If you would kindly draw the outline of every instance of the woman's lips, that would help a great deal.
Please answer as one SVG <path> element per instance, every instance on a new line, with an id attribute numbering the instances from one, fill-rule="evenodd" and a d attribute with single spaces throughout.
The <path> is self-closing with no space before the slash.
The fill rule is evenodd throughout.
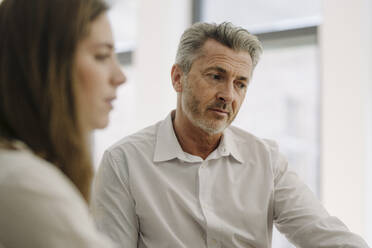
<path id="1" fill-rule="evenodd" d="M 113 97 L 109 97 L 105 99 L 105 102 L 109 105 L 110 109 L 113 109 L 113 103 L 112 103 L 116 98 L 114 95 Z"/>

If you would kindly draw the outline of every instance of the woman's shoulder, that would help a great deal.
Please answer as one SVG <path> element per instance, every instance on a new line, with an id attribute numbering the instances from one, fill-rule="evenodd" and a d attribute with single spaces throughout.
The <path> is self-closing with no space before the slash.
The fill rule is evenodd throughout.
<path id="1" fill-rule="evenodd" d="M 0 148 L 0 199 L 7 199 L 7 204 L 11 209 L 13 205 L 21 204 L 37 206 L 41 207 L 51 205 L 58 209 L 57 203 L 63 203 L 65 209 L 59 209 L 63 211 L 69 211 L 68 208 L 76 208 L 84 212 L 86 207 L 85 202 L 80 193 L 73 183 L 55 166 L 49 162 L 36 155 L 29 149 L 25 146 L 21 146 L 16 149 L 10 149 Z"/>
<path id="2" fill-rule="evenodd" d="M 32 247 L 99 247 L 98 244 L 106 244 L 109 242 L 97 232 L 91 219 L 87 205 L 78 190 L 68 178 L 57 168 L 52 164 L 36 155 L 30 150 L 26 148 L 16 149 L 10 149 L 0 148 L 0 199 L 2 199 L 0 206 L 0 238 L 6 245 L 17 247 L 31 247 L 27 244 L 34 244 Z M 51 234 L 46 236 L 45 233 Z"/>
<path id="3" fill-rule="evenodd" d="M 20 188 L 29 188 L 29 190 L 54 191 L 63 191 L 65 190 L 70 191 L 72 186 L 73 191 L 77 190 L 67 177 L 56 167 L 52 164 L 36 155 L 25 146 L 19 146 L 15 149 L 0 148 L 0 185 L 3 187 L 8 187 L 8 190 Z"/>

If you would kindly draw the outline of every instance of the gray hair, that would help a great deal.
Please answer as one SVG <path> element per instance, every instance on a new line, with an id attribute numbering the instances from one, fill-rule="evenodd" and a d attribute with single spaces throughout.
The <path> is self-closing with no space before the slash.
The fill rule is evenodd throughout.
<path id="1" fill-rule="evenodd" d="M 253 68 L 256 66 L 262 53 L 262 47 L 261 43 L 256 36 L 253 35 L 243 28 L 235 26 L 231 23 L 225 22 L 218 25 L 214 23 L 195 23 L 183 33 L 178 48 L 176 58 L 176 62 L 186 74 L 190 71 L 193 61 L 200 55 L 200 51 L 204 44 L 208 39 L 212 39 L 236 51 L 245 51 L 250 54 L 253 64 Z"/>

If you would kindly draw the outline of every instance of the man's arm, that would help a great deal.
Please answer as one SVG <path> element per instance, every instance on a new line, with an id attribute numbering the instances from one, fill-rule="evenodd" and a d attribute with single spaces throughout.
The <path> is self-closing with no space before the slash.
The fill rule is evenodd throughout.
<path id="1" fill-rule="evenodd" d="M 346 247 L 350 248 L 355 247 L 368 247 L 365 241 L 359 236 L 350 232 L 346 226 L 338 219 L 329 215 L 320 202 L 306 185 L 300 180 L 296 174 L 288 170 L 287 162 L 278 152 L 275 160 L 274 174 L 275 172 L 275 182 L 274 217 L 276 225 L 280 232 L 284 233 L 289 240 L 298 247 L 315 248 L 325 247 L 329 248 L 338 247 Z"/>
<path id="2" fill-rule="evenodd" d="M 136 248 L 139 232 L 138 220 L 135 211 L 135 202 L 131 194 L 128 181 L 127 166 L 124 160 L 117 161 L 110 152 L 105 152 L 99 169 L 96 176 L 94 184 L 91 206 L 92 213 L 98 228 L 101 231 L 111 238 L 115 242 L 117 247 Z"/>

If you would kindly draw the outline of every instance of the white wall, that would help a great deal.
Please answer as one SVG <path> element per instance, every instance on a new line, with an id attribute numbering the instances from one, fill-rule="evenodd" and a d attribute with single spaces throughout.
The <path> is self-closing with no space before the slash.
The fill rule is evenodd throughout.
<path id="1" fill-rule="evenodd" d="M 149 0 L 139 0 L 136 3 L 137 15 L 136 38 L 136 44 L 134 54 L 134 63 L 130 66 L 123 67 L 123 70 L 127 77 L 127 83 L 120 87 L 118 93 L 118 98 L 114 103 L 114 109 L 110 115 L 110 124 L 106 129 L 96 131 L 93 138 L 94 142 L 93 153 L 95 167 L 97 168 L 104 151 L 115 142 L 124 137 L 130 134 L 156 122 L 166 117 L 169 112 L 176 107 L 176 94 L 173 90 L 170 75 L 171 67 L 174 62 L 177 47 L 181 34 L 191 23 L 191 0 L 163 0 L 159 1 Z M 121 27 L 124 28 L 134 24 L 124 22 Z"/>
<path id="2" fill-rule="evenodd" d="M 368 57 L 366 63 L 365 70 L 367 70 L 366 80 L 368 85 L 367 86 L 366 96 L 367 112 L 367 127 L 368 129 L 366 133 L 367 138 L 366 147 L 367 151 L 366 174 L 365 178 L 366 182 L 366 190 L 365 195 L 366 199 L 365 210 L 366 215 L 365 218 L 366 236 L 368 244 L 372 247 L 372 182 L 372 0 L 369 0 L 365 5 L 365 11 L 367 12 L 364 16 L 365 21 L 370 24 L 366 26 L 367 38 L 364 42 L 366 51 L 365 52 Z"/>
<path id="3" fill-rule="evenodd" d="M 372 67 L 371 58 L 371 46 L 372 42 L 371 35 L 372 24 L 370 18 L 372 11 L 370 0 L 324 0 L 324 21 L 319 33 L 320 37 L 322 76 L 321 154 L 322 177 L 321 193 L 324 204 L 331 214 L 340 217 L 349 227 L 353 231 L 367 237 L 367 213 L 366 204 L 368 196 L 367 179 L 366 175 L 368 167 L 371 166 L 368 156 L 371 152 L 371 147 L 367 148 L 368 137 L 367 133 L 372 130 L 369 121 L 371 109 L 370 97 L 372 97 L 371 90 L 372 79 L 370 71 Z"/>
<path id="4" fill-rule="evenodd" d="M 140 0 L 137 31 L 138 35 L 138 45 L 135 54 L 134 62 L 136 83 L 136 97 L 137 101 L 133 104 L 137 107 L 136 119 L 135 122 L 140 126 L 146 126 L 154 123 L 165 117 L 170 111 L 176 107 L 176 94 L 173 90 L 170 77 L 171 67 L 174 64 L 177 47 L 181 34 L 191 23 L 191 0 L 164 0 L 160 1 L 148 0 Z"/>

